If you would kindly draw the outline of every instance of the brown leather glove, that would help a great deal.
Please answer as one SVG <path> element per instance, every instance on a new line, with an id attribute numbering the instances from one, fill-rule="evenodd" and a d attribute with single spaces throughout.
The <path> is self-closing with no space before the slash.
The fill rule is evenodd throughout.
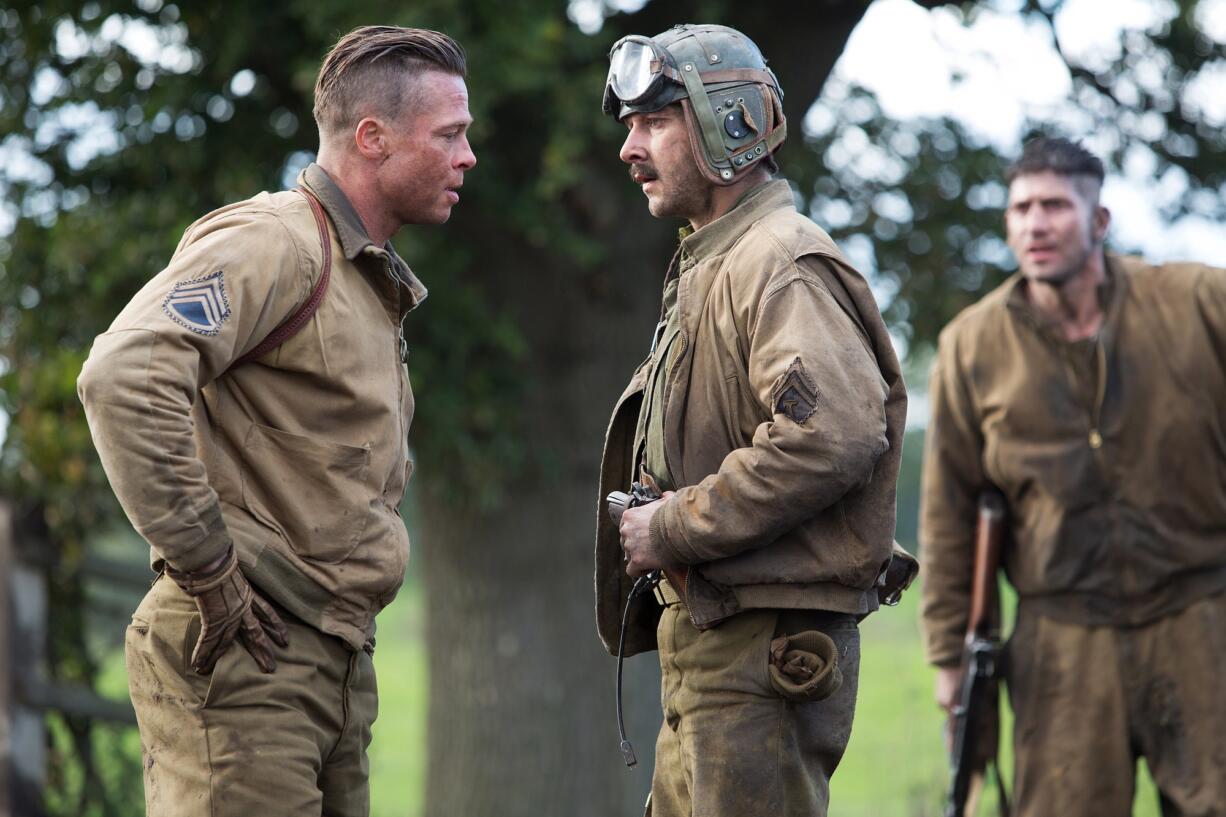
<path id="1" fill-rule="evenodd" d="M 221 655 L 237 637 L 265 674 L 275 672 L 276 664 L 269 638 L 282 648 L 288 646 L 288 634 L 284 624 L 274 610 L 252 587 L 239 569 L 237 557 L 232 547 L 219 560 L 196 571 L 180 572 L 168 566 L 165 573 L 189 595 L 194 597 L 201 616 L 201 632 L 192 656 L 192 667 L 198 674 L 210 674 Z"/>

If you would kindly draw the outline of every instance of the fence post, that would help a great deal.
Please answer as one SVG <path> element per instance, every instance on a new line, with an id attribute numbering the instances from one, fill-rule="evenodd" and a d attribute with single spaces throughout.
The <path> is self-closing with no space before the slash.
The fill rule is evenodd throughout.
<path id="1" fill-rule="evenodd" d="M 13 696 L 13 656 L 10 646 L 9 630 L 11 621 L 9 584 L 12 574 L 12 528 L 7 504 L 0 500 L 0 817 L 9 817 L 13 814 L 10 793 L 12 750 L 12 738 L 11 715 Z"/>
<path id="2" fill-rule="evenodd" d="M 0 596 L 3 602 L 3 632 L 5 667 L 3 674 L 6 728 L 3 793 L 8 811 L 14 817 L 36 817 L 43 814 L 42 793 L 46 777 L 46 736 L 43 714 L 25 699 L 29 678 L 41 675 L 45 666 L 48 606 L 45 579 L 39 571 L 22 560 L 13 524 L 11 506 L 0 501 Z"/>

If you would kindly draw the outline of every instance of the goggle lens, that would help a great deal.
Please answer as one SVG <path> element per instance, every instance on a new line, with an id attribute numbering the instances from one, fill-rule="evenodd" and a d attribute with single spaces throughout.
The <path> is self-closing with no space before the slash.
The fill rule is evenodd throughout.
<path id="1" fill-rule="evenodd" d="M 646 94 L 659 71 L 659 63 L 653 72 L 652 64 L 656 57 L 650 46 L 642 42 L 630 40 L 620 45 L 610 57 L 609 83 L 618 99 L 626 103 L 633 103 Z"/>

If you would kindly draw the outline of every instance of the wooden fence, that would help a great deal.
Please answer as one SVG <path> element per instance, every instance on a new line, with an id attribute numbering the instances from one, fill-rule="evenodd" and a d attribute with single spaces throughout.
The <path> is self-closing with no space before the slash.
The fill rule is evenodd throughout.
<path id="1" fill-rule="evenodd" d="M 39 564 L 36 555 L 55 551 L 41 542 L 23 541 L 13 523 L 11 508 L 0 500 L 0 817 L 43 817 L 48 771 L 47 717 L 50 712 L 85 719 L 90 723 L 135 725 L 135 716 L 129 702 L 106 699 L 85 686 L 54 682 L 48 675 L 47 657 L 49 608 L 46 565 Z M 116 648 L 123 627 L 117 616 L 130 612 L 148 584 L 148 576 L 129 564 L 90 557 L 83 567 L 88 583 L 109 589 L 98 613 L 108 620 L 106 630 L 116 636 L 109 648 Z"/>

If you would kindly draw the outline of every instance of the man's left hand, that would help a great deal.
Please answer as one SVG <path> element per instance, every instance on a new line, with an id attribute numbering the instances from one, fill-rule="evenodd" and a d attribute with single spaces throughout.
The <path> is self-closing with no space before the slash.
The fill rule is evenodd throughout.
<path id="1" fill-rule="evenodd" d="M 652 542 L 650 535 L 650 524 L 653 517 L 663 504 L 671 499 L 675 492 L 668 491 L 663 493 L 660 500 L 644 505 L 626 509 L 621 518 L 619 529 L 623 549 L 626 555 L 626 571 L 629 576 L 634 577 L 642 576 L 653 570 L 666 566 L 662 559 L 662 555 Z"/>

